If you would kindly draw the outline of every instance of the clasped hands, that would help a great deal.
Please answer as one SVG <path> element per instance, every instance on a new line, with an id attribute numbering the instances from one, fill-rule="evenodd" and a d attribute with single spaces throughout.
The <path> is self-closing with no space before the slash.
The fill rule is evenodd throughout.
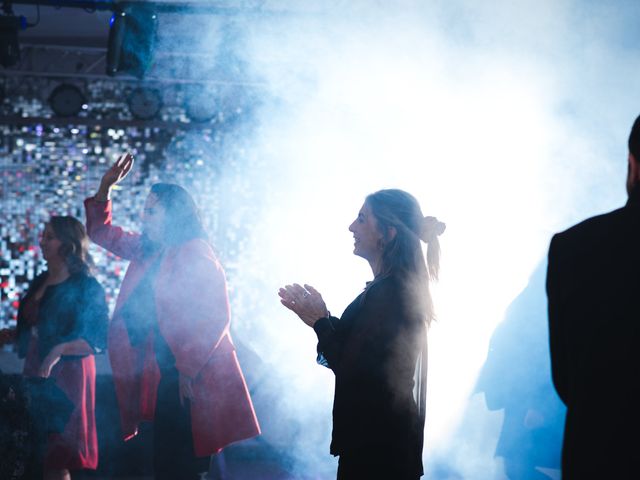
<path id="1" fill-rule="evenodd" d="M 313 327 L 316 321 L 329 315 L 328 311 L 320 293 L 316 289 L 309 285 L 305 284 L 304 287 L 296 283 L 285 286 L 279 289 L 278 293 L 281 303 L 287 308 L 297 314 L 306 325 Z"/>

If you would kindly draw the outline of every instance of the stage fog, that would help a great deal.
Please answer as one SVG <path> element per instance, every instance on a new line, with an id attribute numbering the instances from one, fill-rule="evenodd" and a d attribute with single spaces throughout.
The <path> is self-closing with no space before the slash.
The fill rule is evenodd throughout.
<path id="1" fill-rule="evenodd" d="M 201 83 L 198 99 L 213 99 L 225 114 L 206 124 L 191 122 L 168 102 L 152 126 L 100 126 L 100 121 L 127 115 L 123 99 L 136 84 L 119 85 L 115 79 L 97 78 L 88 82 L 87 109 L 72 126 L 63 120 L 29 122 L 27 118 L 52 116 L 46 101 L 38 96 L 43 79 L 28 84 L 10 74 L 0 79 L 4 87 L 1 156 L 2 327 L 15 325 L 15 304 L 25 284 L 43 264 L 35 245 L 44 220 L 52 213 L 82 216 L 82 198 L 93 194 L 104 166 L 127 149 L 137 155 L 136 169 L 116 195 L 121 223 L 136 229 L 147 189 L 156 181 L 178 181 L 193 193 L 229 279 L 234 337 L 263 431 L 263 438 L 295 478 L 330 479 L 337 463 L 329 454 L 334 374 L 316 364 L 316 335 L 278 302 L 278 287 L 292 282 L 309 283 L 321 291 L 332 314 L 339 315 L 371 278 L 367 264 L 353 255 L 353 236 L 348 230 L 367 194 L 383 188 L 404 188 L 419 198 L 425 214 L 444 220 L 440 282 L 433 289 L 437 320 L 429 330 L 429 367 L 424 457 L 426 478 L 505 479 L 514 463 L 551 478 L 558 478 L 557 455 L 532 442 L 514 461 L 504 436 L 509 405 L 496 400 L 508 386 L 526 408 L 512 428 L 525 436 L 542 431 L 558 450 L 564 413 L 551 387 L 546 339 L 545 256 L 551 234 L 593 214 L 610 210 L 624 204 L 628 128 L 640 110 L 637 19 L 640 5 L 630 0 L 607 5 L 594 1 L 440 1 L 335 1 L 302 8 L 299 2 L 265 1 L 245 15 L 182 15 L 178 11 L 159 18 L 157 50 L 204 52 L 189 63 L 177 55 L 153 73 L 160 79 L 180 74 L 180 68 L 212 70 L 210 81 Z M 126 264 L 95 249 L 99 277 L 113 302 Z M 202 59 L 213 52 L 224 70 L 223 80 Z M 177 86 L 155 82 L 163 96 Z M 10 123 L 17 112 L 24 112 L 22 123 Z"/>

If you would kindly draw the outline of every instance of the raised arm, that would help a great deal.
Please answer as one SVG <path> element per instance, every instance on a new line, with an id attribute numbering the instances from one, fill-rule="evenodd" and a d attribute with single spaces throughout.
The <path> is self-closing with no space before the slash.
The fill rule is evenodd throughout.
<path id="1" fill-rule="evenodd" d="M 100 202 L 105 202 L 110 199 L 111 188 L 125 179 L 131 170 L 134 164 L 134 159 L 131 153 L 123 153 L 104 174 L 97 192 L 94 198 Z"/>
<path id="2" fill-rule="evenodd" d="M 141 236 L 136 233 L 126 232 L 122 228 L 112 225 L 112 203 L 110 199 L 111 188 L 125 178 L 132 168 L 134 163 L 133 155 L 125 153 L 106 171 L 101 180 L 99 188 L 94 197 L 88 198 L 84 201 L 85 208 L 87 232 L 93 242 L 125 259 L 131 259 L 138 253 L 141 245 Z"/>

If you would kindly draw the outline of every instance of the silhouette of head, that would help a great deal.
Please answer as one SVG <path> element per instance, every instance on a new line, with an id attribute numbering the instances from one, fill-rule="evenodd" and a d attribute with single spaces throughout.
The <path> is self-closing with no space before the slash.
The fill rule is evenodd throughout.
<path id="1" fill-rule="evenodd" d="M 627 183 L 627 191 L 630 195 L 640 181 L 640 116 L 638 116 L 635 121 L 632 127 L 628 142 L 629 153 Z"/>

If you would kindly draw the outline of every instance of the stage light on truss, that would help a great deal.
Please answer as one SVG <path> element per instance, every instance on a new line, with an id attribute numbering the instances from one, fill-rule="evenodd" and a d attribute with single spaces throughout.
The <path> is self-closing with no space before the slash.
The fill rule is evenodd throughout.
<path id="1" fill-rule="evenodd" d="M 70 117 L 77 116 L 83 108 L 86 103 L 86 99 L 81 91 L 77 86 L 70 84 L 60 84 L 52 91 L 49 97 L 49 104 L 56 115 L 62 117 Z"/>
<path id="2" fill-rule="evenodd" d="M 201 123 L 208 122 L 215 118 L 220 112 L 220 108 L 217 96 L 217 90 L 213 88 L 208 89 L 201 85 L 194 85 L 186 89 L 185 110 L 187 115 L 192 121 Z"/>
<path id="3" fill-rule="evenodd" d="M 108 42 L 107 61 L 107 74 L 112 76 L 118 74 L 130 74 L 140 78 L 144 76 L 151 66 L 156 44 L 158 19 L 154 5 L 140 2 L 132 3 L 126 2 L 118 4 L 118 9 L 111 18 Z"/>
<path id="4" fill-rule="evenodd" d="M 128 106 L 131 113 L 134 117 L 140 120 L 150 120 L 156 117 L 159 113 L 163 104 L 161 93 L 157 89 L 142 87 L 140 87 L 133 90 L 127 99 Z"/>

